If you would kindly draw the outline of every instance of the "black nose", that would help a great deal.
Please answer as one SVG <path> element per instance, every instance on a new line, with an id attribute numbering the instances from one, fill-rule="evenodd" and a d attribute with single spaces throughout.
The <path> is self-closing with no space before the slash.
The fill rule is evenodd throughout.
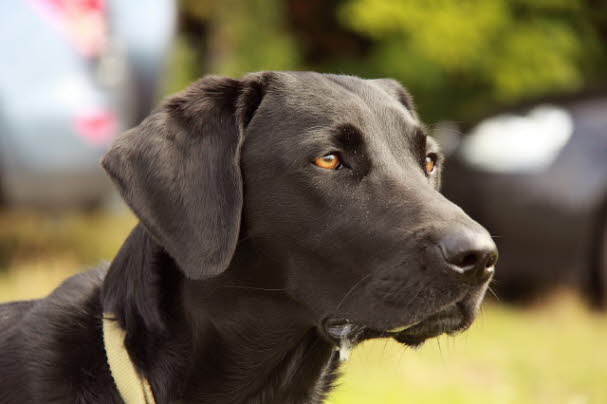
<path id="1" fill-rule="evenodd" d="M 485 282 L 490 278 L 494 270 L 498 255 L 496 246 L 489 234 L 484 229 L 474 230 L 466 228 L 453 229 L 441 238 L 438 244 L 444 259 L 449 265 L 451 269 L 459 273 L 467 280 L 471 282 Z"/>

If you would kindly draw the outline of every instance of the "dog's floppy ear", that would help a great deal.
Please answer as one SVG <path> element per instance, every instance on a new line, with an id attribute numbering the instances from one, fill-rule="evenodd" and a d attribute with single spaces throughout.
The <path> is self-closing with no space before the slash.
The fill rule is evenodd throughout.
<path id="1" fill-rule="evenodd" d="M 376 79 L 368 80 L 372 83 L 378 86 L 383 90 L 394 97 L 410 112 L 413 117 L 417 120 L 419 119 L 417 113 L 414 101 L 412 96 L 397 80 L 386 78 L 381 79 Z"/>
<path id="2" fill-rule="evenodd" d="M 119 137 L 102 160 L 102 165 L 118 188 L 123 198 L 155 239 L 173 258 L 189 279 L 202 279 L 219 274 L 228 267 L 238 240 L 243 200 L 243 187 L 240 170 L 240 153 L 245 127 L 252 118 L 265 93 L 266 76 L 260 74 L 246 76 L 241 80 L 218 77 L 207 77 L 196 82 L 183 92 L 170 98 L 138 126 Z"/>

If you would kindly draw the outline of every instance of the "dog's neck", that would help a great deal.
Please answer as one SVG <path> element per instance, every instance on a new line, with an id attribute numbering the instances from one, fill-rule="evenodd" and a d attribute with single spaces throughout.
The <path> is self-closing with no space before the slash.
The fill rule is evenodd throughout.
<path id="1" fill-rule="evenodd" d="M 229 270 L 215 279 L 199 281 L 185 279 L 172 260 L 139 224 L 134 230 L 110 267 L 104 286 L 104 309 L 113 312 L 127 332 L 126 345 L 136 366 L 143 371 L 151 384 L 158 404 L 168 402 L 209 403 L 221 402 L 268 403 L 320 403 L 332 385 L 338 363 L 333 346 L 320 337 L 309 318 L 309 313 L 287 296 L 281 286 L 281 280 L 266 276 L 272 284 L 257 285 L 253 275 L 269 266 L 244 243 L 240 246 Z"/>

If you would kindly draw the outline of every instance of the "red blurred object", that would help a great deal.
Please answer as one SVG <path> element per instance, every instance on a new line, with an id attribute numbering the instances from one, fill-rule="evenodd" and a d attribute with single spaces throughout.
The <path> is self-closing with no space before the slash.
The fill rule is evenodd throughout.
<path id="1" fill-rule="evenodd" d="M 109 144 L 116 134 L 117 128 L 117 118 L 111 111 L 103 110 L 93 110 L 91 111 L 87 111 L 76 117 L 74 121 L 74 128 L 77 134 L 87 143 L 96 146 L 106 145 Z"/>
<path id="2" fill-rule="evenodd" d="M 90 58 L 99 56 L 105 48 L 107 39 L 107 32 L 104 0 L 25 0 L 36 12 L 62 33 L 83 56 Z"/>

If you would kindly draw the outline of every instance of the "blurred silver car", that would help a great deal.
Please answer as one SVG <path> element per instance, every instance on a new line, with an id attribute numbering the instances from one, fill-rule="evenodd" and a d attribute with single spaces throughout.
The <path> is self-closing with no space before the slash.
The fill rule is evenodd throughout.
<path id="1" fill-rule="evenodd" d="M 109 194 L 110 186 L 98 165 L 98 159 L 112 139 L 121 131 L 134 124 L 151 109 L 158 86 L 160 75 L 174 31 L 175 7 L 172 0 L 150 0 L 133 2 L 93 0 L 9 0 L 0 2 L 0 125 L 0 194 L 3 203 L 14 205 L 96 205 Z"/>

